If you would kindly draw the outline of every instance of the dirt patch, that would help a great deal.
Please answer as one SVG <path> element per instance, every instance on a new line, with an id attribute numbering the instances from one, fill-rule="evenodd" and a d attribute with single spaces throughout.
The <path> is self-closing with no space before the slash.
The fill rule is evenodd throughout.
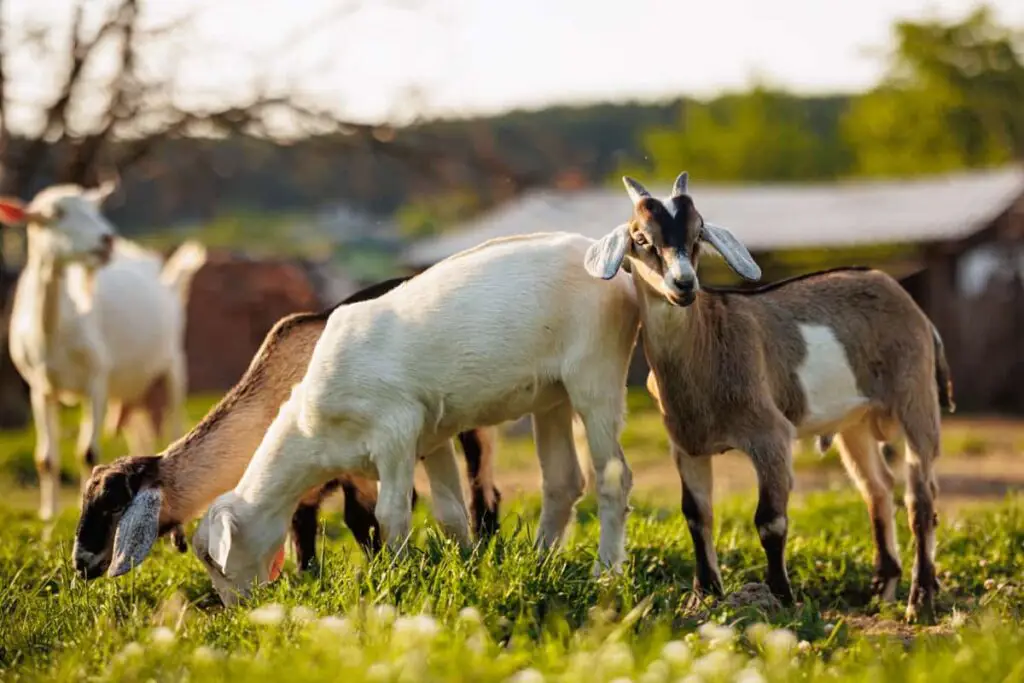
<path id="1" fill-rule="evenodd" d="M 898 620 L 867 615 L 853 615 L 836 611 L 827 611 L 823 615 L 829 622 L 837 623 L 842 619 L 847 627 L 861 635 L 872 637 L 899 638 L 905 645 L 909 645 L 922 635 L 951 636 L 955 633 L 950 624 L 940 624 L 932 626 L 917 626 Z"/>

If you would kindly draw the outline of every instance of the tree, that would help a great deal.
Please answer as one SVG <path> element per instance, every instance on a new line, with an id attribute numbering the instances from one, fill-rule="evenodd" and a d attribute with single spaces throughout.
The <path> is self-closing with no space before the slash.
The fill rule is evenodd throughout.
<path id="1" fill-rule="evenodd" d="M 520 188 L 530 181 L 490 153 L 459 152 L 400 134 L 390 127 L 351 122 L 326 103 L 301 94 L 302 74 L 283 74 L 277 69 L 294 46 L 307 44 L 312 33 L 327 31 L 360 7 L 359 0 L 342 0 L 286 36 L 265 55 L 252 58 L 242 65 L 236 82 L 223 85 L 234 94 L 212 98 L 190 91 L 179 68 L 181 55 L 197 53 L 212 61 L 225 55 L 225 48 L 200 42 L 194 31 L 194 16 L 182 15 L 156 22 L 147 11 L 159 5 L 136 0 L 69 0 L 69 15 L 64 23 L 55 22 L 50 3 L 16 23 L 0 21 L 0 193 L 25 197 L 49 182 L 72 182 L 90 187 L 102 177 L 144 172 L 151 178 L 160 178 L 160 169 L 151 166 L 161 148 L 178 139 L 243 137 L 285 145 L 308 138 L 327 140 L 333 152 L 355 149 L 388 156 L 403 164 L 432 173 L 445 166 L 470 166 L 479 178 L 499 176 L 507 187 Z M 21 425 L 26 418 L 23 386 L 12 366 L 6 346 L 7 312 L 5 305 L 0 342 L 0 425 Z M 0 255 L 0 301 L 9 303 L 12 278 Z M 198 154 L 210 153 L 214 164 L 216 145 L 190 147 Z M 8 17 L 9 3 L 0 0 L 0 17 Z M 37 87 L 52 84 L 51 90 L 40 95 Z"/>
<path id="2" fill-rule="evenodd" d="M 722 181 L 775 181 L 833 177 L 840 172 L 844 163 L 844 153 L 834 132 L 838 113 L 837 100 L 820 100 L 799 97 L 758 84 L 748 92 L 723 96 L 706 103 L 689 101 L 682 104 L 679 125 L 675 127 L 658 127 L 643 133 L 642 144 L 652 162 L 651 174 L 668 180 L 685 168 L 699 179 Z"/>
<path id="3" fill-rule="evenodd" d="M 855 153 L 854 171 L 867 175 L 899 175 L 996 166 L 1015 158 L 1024 161 L 1024 54 L 1020 32 L 996 23 L 991 10 L 984 5 L 960 21 L 898 22 L 894 27 L 894 48 L 891 52 L 886 77 L 878 87 L 856 99 L 843 122 L 844 135 Z"/>

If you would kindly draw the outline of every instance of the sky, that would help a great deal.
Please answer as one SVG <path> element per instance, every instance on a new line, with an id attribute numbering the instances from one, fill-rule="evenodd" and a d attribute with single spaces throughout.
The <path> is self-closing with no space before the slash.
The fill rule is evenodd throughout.
<path id="1" fill-rule="evenodd" d="M 895 19 L 929 17 L 958 18 L 976 5 L 970 0 L 624 0 L 363 0 L 358 9 L 338 18 L 338 0 L 150 0 L 148 7 L 154 22 L 202 6 L 196 17 L 196 35 L 177 49 L 184 89 L 223 98 L 259 76 L 267 82 L 288 83 L 362 121 L 401 120 L 407 116 L 488 113 L 518 107 L 537 107 L 552 103 L 665 98 L 684 94 L 702 96 L 747 86 L 756 74 L 776 85 L 805 93 L 861 90 L 876 82 L 883 70 L 883 57 Z M 67 16 L 68 0 L 17 0 L 3 4 L 9 21 Z M 990 0 L 1000 21 L 1024 27 L 1024 0 Z M 43 93 L 47 80 L 33 71 L 34 62 L 23 62 L 21 91 Z"/>

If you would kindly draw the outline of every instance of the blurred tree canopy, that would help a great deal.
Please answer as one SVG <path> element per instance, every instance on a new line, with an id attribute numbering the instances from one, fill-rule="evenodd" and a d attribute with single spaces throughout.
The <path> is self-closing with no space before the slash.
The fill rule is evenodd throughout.
<path id="1" fill-rule="evenodd" d="M 694 101 L 683 102 L 677 125 L 654 128 L 642 134 L 642 145 L 653 165 L 650 172 L 659 177 L 672 178 L 684 167 L 698 178 L 718 181 L 741 180 L 765 181 L 774 180 L 799 180 L 835 177 L 848 165 L 848 156 L 839 135 L 839 119 L 846 102 L 845 98 L 804 98 L 759 84 L 748 92 L 726 95 L 706 103 Z"/>
<path id="2" fill-rule="evenodd" d="M 684 101 L 673 124 L 651 127 L 639 135 L 645 162 L 620 165 L 620 172 L 641 172 L 667 180 L 685 168 L 699 178 L 721 181 L 768 181 L 825 180 L 848 176 L 900 176 L 993 166 L 1024 157 L 1024 45 L 1021 31 L 998 24 L 991 10 L 984 5 L 959 21 L 899 21 L 893 28 L 894 39 L 884 80 L 868 92 L 850 97 L 802 97 L 758 83 L 747 92 L 724 95 L 706 102 Z"/>
<path id="3" fill-rule="evenodd" d="M 984 5 L 959 22 L 901 22 L 894 27 L 895 41 L 886 78 L 877 88 L 854 100 L 843 122 L 843 131 L 854 157 L 853 172 L 864 175 L 889 175 L 922 173 L 999 165 L 1014 159 L 1024 159 L 1024 51 L 1021 32 L 998 24 L 990 9 Z"/>

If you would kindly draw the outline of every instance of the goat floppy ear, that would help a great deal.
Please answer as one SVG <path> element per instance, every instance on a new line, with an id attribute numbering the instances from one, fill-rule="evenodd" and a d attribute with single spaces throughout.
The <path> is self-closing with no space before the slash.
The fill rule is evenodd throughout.
<path id="1" fill-rule="evenodd" d="M 231 518 L 229 514 L 218 510 L 212 514 L 209 521 L 210 529 L 208 555 L 220 573 L 224 574 L 231 548 L 234 529 Z"/>
<path id="2" fill-rule="evenodd" d="M 593 277 L 608 280 L 615 276 L 622 265 L 631 240 L 627 224 L 622 224 L 590 246 L 586 252 L 584 262 L 586 271 Z"/>
<path id="3" fill-rule="evenodd" d="M 701 234 L 701 239 L 711 245 L 725 260 L 732 270 L 748 281 L 759 281 L 762 274 L 761 270 L 746 247 L 727 229 L 705 221 Z"/>
<path id="4" fill-rule="evenodd" d="M 145 488 L 137 494 L 122 515 L 117 527 L 113 547 L 113 559 L 107 576 L 116 577 L 126 573 L 143 562 L 148 555 L 159 534 L 159 516 L 162 505 L 162 492 L 156 488 Z"/>

